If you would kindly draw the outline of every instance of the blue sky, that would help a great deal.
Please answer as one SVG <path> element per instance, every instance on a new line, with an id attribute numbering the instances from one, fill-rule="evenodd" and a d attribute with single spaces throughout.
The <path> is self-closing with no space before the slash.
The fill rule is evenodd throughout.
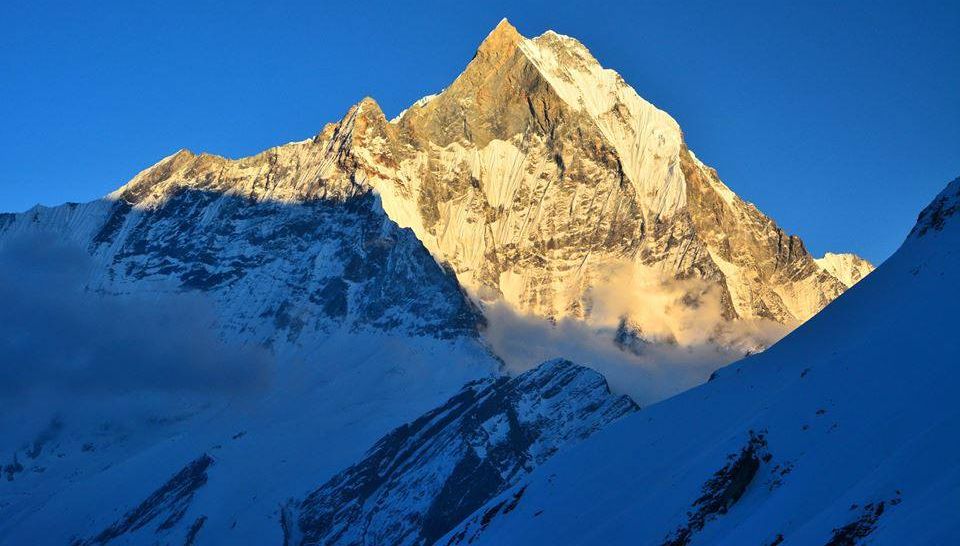
<path id="1" fill-rule="evenodd" d="M 22 211 L 33 205 L 91 200 L 109 192 L 152 163 L 182 147 L 237 157 L 314 134 L 365 96 L 373 96 L 390 116 L 421 96 L 443 88 L 461 71 L 484 36 L 505 16 L 528 37 L 550 29 L 580 38 L 604 65 L 617 70 L 644 97 L 675 116 L 690 146 L 731 188 L 806 241 L 812 252 L 853 250 L 879 262 L 897 248 L 920 210 L 960 169 L 960 2 L 681 2 L 425 2 L 371 2 L 69 2 L 19 2 L 4 7 L 0 49 L 0 211 Z"/>

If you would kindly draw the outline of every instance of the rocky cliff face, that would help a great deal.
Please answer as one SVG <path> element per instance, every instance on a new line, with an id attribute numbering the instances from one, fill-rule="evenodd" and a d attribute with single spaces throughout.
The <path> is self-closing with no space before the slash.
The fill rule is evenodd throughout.
<path id="1" fill-rule="evenodd" d="M 626 282 L 626 291 L 638 291 L 651 276 L 661 284 L 679 280 L 687 283 L 678 305 L 695 306 L 707 295 L 717 300 L 724 324 L 762 319 L 794 327 L 814 314 L 848 287 L 848 273 L 818 266 L 799 238 L 787 234 L 752 205 L 740 199 L 686 147 L 681 130 L 670 116 L 642 99 L 615 72 L 603 68 L 579 41 L 550 32 L 527 40 L 504 20 L 486 39 L 464 71 L 446 90 L 421 100 L 390 122 L 372 99 L 365 99 L 311 140 L 288 144 L 240 161 L 181 152 L 148 169 L 110 197 L 143 208 L 152 208 L 183 187 L 262 201 L 303 202 L 318 199 L 341 201 L 376 192 L 387 215 L 401 226 L 410 228 L 438 261 L 448 266 L 477 303 L 505 302 L 518 311 L 552 319 L 571 317 L 615 326 L 622 321 L 642 332 L 649 328 L 633 309 L 610 309 L 598 294 L 616 278 Z"/>
<path id="2" fill-rule="evenodd" d="M 554 454 L 559 448 L 586 438 L 605 425 L 639 409 L 628 397 L 611 394 L 602 375 L 559 358 L 514 378 L 503 377 L 472 382 L 439 407 L 383 437 L 361 461 L 338 474 L 302 501 L 287 507 L 286 543 L 342 545 L 377 544 L 385 545 L 432 544 L 470 514 Z"/>

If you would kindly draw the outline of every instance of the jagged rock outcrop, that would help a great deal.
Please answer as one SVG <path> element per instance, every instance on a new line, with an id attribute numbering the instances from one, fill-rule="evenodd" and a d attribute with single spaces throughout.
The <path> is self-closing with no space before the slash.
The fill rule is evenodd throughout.
<path id="1" fill-rule="evenodd" d="M 156 527 L 151 530 L 155 535 L 161 536 L 177 525 L 186 513 L 196 492 L 208 482 L 208 470 L 215 461 L 206 453 L 189 463 L 139 504 L 131 509 L 115 522 L 92 538 L 85 540 L 75 540 L 71 546 L 82 546 L 105 545 L 148 527 Z M 190 543 L 202 526 L 207 517 L 201 515 L 188 530 L 186 542 Z"/>
<path id="2" fill-rule="evenodd" d="M 948 184 L 946 188 L 919 214 L 916 224 L 910 233 L 909 239 L 923 237 L 932 231 L 937 232 L 942 231 L 949 222 L 953 221 L 960 208 L 960 176 Z"/>
<path id="3" fill-rule="evenodd" d="M 603 377 L 595 372 L 559 358 L 513 378 L 503 377 L 473 382 L 436 409 L 386 435 L 370 451 L 363 460 L 336 475 L 302 501 L 286 507 L 286 544 L 358 545 L 363 544 L 396 545 L 432 544 L 474 511 L 562 448 L 591 435 L 603 426 L 639 409 L 629 397 L 612 395 Z"/>
<path id="4" fill-rule="evenodd" d="M 694 303 L 708 291 L 719 300 L 723 321 L 764 319 L 791 326 L 806 320 L 847 288 L 850 276 L 818 265 L 798 237 L 787 234 L 752 205 L 739 198 L 687 148 L 677 122 L 639 96 L 615 72 L 603 68 L 580 42 L 552 32 L 526 40 L 504 19 L 485 40 L 463 73 L 444 91 L 421 100 L 390 122 L 372 99 L 365 99 L 311 140 L 288 144 L 239 161 L 182 151 L 146 170 L 110 197 L 143 208 L 154 207 L 181 188 L 220 192 L 260 201 L 300 202 L 315 199 L 342 200 L 376 192 L 387 215 L 401 226 L 410 228 L 437 259 L 452 268 L 462 286 L 479 302 L 505 301 L 521 312 L 548 318 L 602 319 L 614 326 L 623 318 L 644 329 L 628 308 L 611 317 L 599 317 L 597 290 L 617 276 L 696 280 L 686 299 Z"/>

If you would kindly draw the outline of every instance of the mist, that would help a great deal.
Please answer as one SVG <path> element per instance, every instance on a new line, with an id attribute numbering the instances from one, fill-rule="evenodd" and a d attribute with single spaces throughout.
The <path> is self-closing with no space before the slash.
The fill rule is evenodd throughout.
<path id="1" fill-rule="evenodd" d="M 68 426 L 100 426 L 104 421 L 136 427 L 138 422 L 165 420 L 213 403 L 254 395 L 266 389 L 274 363 L 264 348 L 226 344 L 217 338 L 216 321 L 211 302 L 197 294 L 170 294 L 146 296 L 101 294 L 89 289 L 94 262 L 84 249 L 43 234 L 10 239 L 0 250 L 0 403 L 17 411 L 7 412 L 0 421 L 8 442 L 16 442 L 18 436 L 33 434 L 49 422 L 62 421 Z"/>
<path id="2" fill-rule="evenodd" d="M 523 372 L 550 358 L 563 357 L 596 370 L 604 375 L 615 392 L 629 395 L 641 405 L 651 404 L 707 381 L 712 371 L 771 345 L 789 332 L 789 327 L 767 320 L 724 320 L 721 295 L 715 286 L 700 279 L 676 279 L 657 270 L 623 262 L 609 268 L 586 296 L 588 313 L 585 319 L 565 318 L 553 321 L 521 313 L 505 302 L 499 301 L 484 307 L 488 322 L 485 335 L 492 349 L 513 372 Z M 617 342 L 618 334 L 625 338 Z"/>
<path id="3" fill-rule="evenodd" d="M 258 389 L 267 381 L 269 360 L 266 351 L 257 347 L 232 347 L 217 339 L 211 304 L 198 295 L 177 293 L 154 297 L 101 295 L 86 288 L 93 264 L 86 252 L 80 248 L 42 235 L 14 240 L 0 251 L 0 354 L 4 355 L 0 372 L 0 396 L 23 396 L 44 392 L 55 395 L 124 393 L 132 391 L 234 393 Z"/>

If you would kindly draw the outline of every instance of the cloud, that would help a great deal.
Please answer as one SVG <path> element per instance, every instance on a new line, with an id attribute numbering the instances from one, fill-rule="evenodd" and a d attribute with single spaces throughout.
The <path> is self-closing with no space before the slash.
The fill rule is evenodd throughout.
<path id="1" fill-rule="evenodd" d="M 514 371 L 526 370 L 549 358 L 564 357 L 603 373 L 615 391 L 628 394 L 643 405 L 658 401 L 704 382 L 715 369 L 772 344 L 788 332 L 788 328 L 770 320 L 729 321 L 724 318 L 721 295 L 715 286 L 701 279 L 675 279 L 657 270 L 623 262 L 608 269 L 586 296 L 588 315 L 585 319 L 564 319 L 554 322 L 520 313 L 502 300 L 485 307 L 488 323 L 485 335 L 492 349 Z"/>
<path id="2" fill-rule="evenodd" d="M 143 393 L 237 394 L 259 389 L 269 379 L 269 354 L 259 348 L 229 346 L 216 338 L 215 317 L 208 302 L 198 295 L 120 296 L 98 294 L 86 289 L 94 269 L 91 259 L 84 250 L 45 234 L 11 239 L 0 251 L 0 381 L 0 398 L 98 396 Z"/>

